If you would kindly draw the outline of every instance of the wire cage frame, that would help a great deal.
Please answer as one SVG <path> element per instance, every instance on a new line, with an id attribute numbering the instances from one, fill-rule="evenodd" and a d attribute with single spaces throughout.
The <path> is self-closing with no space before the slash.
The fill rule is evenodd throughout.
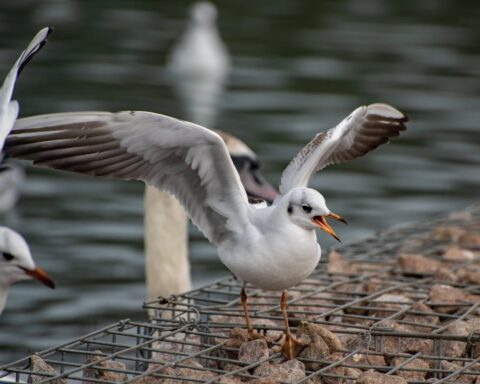
<path id="1" fill-rule="evenodd" d="M 234 278 L 228 278 L 182 295 L 147 302 L 143 305 L 154 317 L 144 322 L 123 320 L 66 343 L 0 367 L 0 382 L 63 383 L 231 383 L 371 383 L 364 378 L 372 369 L 382 382 L 391 383 L 480 383 L 480 233 L 480 206 L 476 205 L 462 212 L 385 231 L 370 239 L 337 248 L 324 258 L 310 278 L 288 291 L 288 309 L 291 329 L 310 341 L 295 361 L 286 362 L 276 347 L 282 341 L 283 321 L 279 306 L 281 294 L 248 287 L 250 313 L 255 329 L 263 338 L 257 343 L 243 339 L 245 325 L 239 295 L 242 284 Z M 335 339 L 335 349 L 330 345 L 324 335 Z"/>

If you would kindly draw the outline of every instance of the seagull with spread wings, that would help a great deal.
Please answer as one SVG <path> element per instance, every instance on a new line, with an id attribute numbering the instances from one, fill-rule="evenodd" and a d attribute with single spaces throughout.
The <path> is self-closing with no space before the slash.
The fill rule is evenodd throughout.
<path id="1" fill-rule="evenodd" d="M 99 112 L 64 113 L 36 116 L 18 120 L 6 144 L 7 155 L 33 161 L 36 165 L 85 174 L 130 180 L 137 179 L 173 194 L 185 208 L 193 222 L 217 248 L 220 259 L 238 278 L 264 290 L 282 290 L 281 307 L 285 321 L 286 335 L 282 350 L 289 359 L 295 356 L 296 343 L 288 326 L 285 290 L 299 283 L 311 274 L 320 260 L 321 250 L 314 230 L 318 228 L 339 239 L 325 218 L 344 221 L 340 216 L 330 211 L 322 194 L 308 187 L 309 179 L 318 171 L 329 165 L 355 159 L 371 151 L 406 129 L 407 116 L 389 105 L 378 103 L 359 107 L 334 128 L 318 134 L 292 159 L 282 175 L 279 195 L 271 206 L 256 207 L 250 203 L 224 143 L 219 135 L 204 127 L 156 113 L 133 111 L 115 113 Z M 248 315 L 247 298 L 243 288 L 241 296 L 250 337 L 255 335 Z"/>

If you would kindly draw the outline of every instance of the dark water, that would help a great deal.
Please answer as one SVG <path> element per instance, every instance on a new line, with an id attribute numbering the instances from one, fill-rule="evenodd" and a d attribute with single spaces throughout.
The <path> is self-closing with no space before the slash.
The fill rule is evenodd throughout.
<path id="1" fill-rule="evenodd" d="M 378 0 L 358 1 L 261 1 L 247 6 L 241 0 L 220 2 L 220 29 L 233 57 L 234 69 L 219 109 L 217 126 L 242 138 L 260 155 L 266 176 L 276 185 L 283 167 L 298 149 L 318 131 L 333 126 L 359 105 L 379 101 L 391 103 L 410 116 L 409 130 L 401 138 L 361 160 L 328 168 L 312 184 L 326 196 L 330 208 L 348 218 L 350 226 L 336 228 L 346 242 L 371 235 L 377 230 L 400 223 L 427 218 L 438 213 L 462 207 L 478 200 L 480 183 L 480 50 L 479 7 L 476 2 L 442 1 L 387 2 Z M 19 230 L 28 239 L 37 262 L 44 267 L 59 285 L 55 292 L 30 282 L 15 286 L 0 321 L 0 363 L 67 340 L 122 318 L 144 318 L 140 306 L 144 297 L 142 200 L 143 184 L 98 180 L 30 169 L 23 196 L 15 211 L 1 218 L 2 222 Z M 17 87 L 16 98 L 21 102 L 21 116 L 59 111 L 140 109 L 185 118 L 183 110 L 163 73 L 166 54 L 182 29 L 188 3 L 184 1 L 48 1 L 18 0 L 0 2 L 0 66 L 2 77 L 34 33 L 45 24 L 57 27 L 46 48 L 25 72 Z M 194 231 L 190 244 L 195 286 L 227 274 L 211 246 Z M 322 235 L 320 241 L 328 246 L 330 240 Z"/>

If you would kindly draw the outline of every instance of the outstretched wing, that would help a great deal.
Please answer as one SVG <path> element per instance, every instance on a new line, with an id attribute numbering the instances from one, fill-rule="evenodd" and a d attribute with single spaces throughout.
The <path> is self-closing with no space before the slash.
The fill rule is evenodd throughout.
<path id="1" fill-rule="evenodd" d="M 366 106 L 359 107 L 335 127 L 316 135 L 290 162 L 282 175 L 279 190 L 282 195 L 296 187 L 306 187 L 313 174 L 331 164 L 345 162 L 362 156 L 389 141 L 390 137 L 398 136 L 401 131 L 405 130 L 408 119 L 405 115 L 393 107 L 386 104 L 377 103 Z"/>
<path id="2" fill-rule="evenodd" d="M 3 147 L 5 139 L 9 133 L 18 115 L 19 107 L 17 102 L 11 100 L 14 87 L 16 80 L 25 66 L 38 51 L 45 45 L 47 37 L 52 30 L 47 27 L 40 30 L 17 60 L 5 79 L 1 89 L 0 90 L 0 153 Z"/>
<path id="3" fill-rule="evenodd" d="M 32 160 L 36 165 L 90 175 L 124 179 L 137 179 L 171 193 L 181 202 L 192 220 L 212 243 L 217 245 L 228 239 L 232 232 L 241 231 L 247 220 L 247 197 L 224 143 L 218 134 L 200 126 L 166 116 L 148 112 L 123 111 L 118 113 L 96 112 L 64 113 L 36 116 L 18 120 L 6 142 L 6 154 L 13 157 Z"/>

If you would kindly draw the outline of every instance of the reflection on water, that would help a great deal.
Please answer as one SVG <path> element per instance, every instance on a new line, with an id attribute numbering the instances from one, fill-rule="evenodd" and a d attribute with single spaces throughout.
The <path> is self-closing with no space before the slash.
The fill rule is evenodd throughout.
<path id="1" fill-rule="evenodd" d="M 456 2 L 423 1 L 409 2 L 386 2 L 378 0 L 338 2 L 292 1 L 262 2 L 251 8 L 238 1 L 221 2 L 219 25 L 234 60 L 231 79 L 219 105 L 220 111 L 216 126 L 243 138 L 261 157 L 266 174 L 275 184 L 287 162 L 316 132 L 333 126 L 360 104 L 381 101 L 391 103 L 410 116 L 409 130 L 398 140 L 363 159 L 327 168 L 312 184 L 324 193 L 332 210 L 346 216 L 350 225 L 336 227 L 345 243 L 372 234 L 379 229 L 467 205 L 478 198 L 480 150 L 478 122 L 480 118 L 480 55 L 478 20 L 471 8 Z M 23 196 L 14 212 L 2 217 L 2 223 L 19 230 L 29 241 L 36 260 L 55 278 L 58 288 L 53 292 L 33 283 L 15 285 L 0 323 L 0 361 L 5 362 L 33 351 L 61 342 L 121 318 L 144 318 L 140 305 L 144 297 L 142 239 L 142 207 L 143 187 L 142 183 L 107 181 L 30 169 Z M 182 30 L 188 2 L 69 1 L 24 1 L 0 3 L 0 68 L 3 75 L 35 31 L 50 21 L 57 28 L 48 45 L 21 77 L 16 94 L 21 103 L 21 115 L 78 110 L 148 110 L 186 118 L 162 66 L 169 49 Z M 227 274 L 210 245 L 192 228 L 191 254 L 195 286 Z M 331 244 L 325 235 L 318 234 L 323 245 Z"/>

